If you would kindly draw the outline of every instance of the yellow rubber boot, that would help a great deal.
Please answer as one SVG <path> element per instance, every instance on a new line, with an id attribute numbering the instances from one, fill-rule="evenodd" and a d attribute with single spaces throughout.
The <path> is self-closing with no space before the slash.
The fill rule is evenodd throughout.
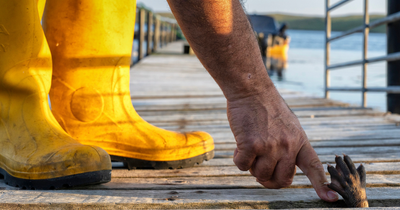
<path id="1" fill-rule="evenodd" d="M 62 1 L 58 0 L 48 0 L 43 20 L 45 33 L 53 56 L 54 71 L 52 87 L 50 93 L 53 114 L 64 129 L 72 136 L 84 144 L 100 146 L 111 155 L 111 160 L 122 161 L 126 163 L 129 168 L 175 168 L 188 167 L 212 158 L 214 146 L 212 138 L 209 134 L 202 132 L 180 133 L 164 130 L 153 126 L 144 121 L 135 111 L 131 102 L 129 86 L 130 78 L 129 71 L 135 19 L 136 2 L 132 0 L 104 0 L 100 1 L 90 0 L 85 1 L 77 0 Z"/>
<path id="2" fill-rule="evenodd" d="M 102 148 L 83 145 L 70 137 L 59 125 L 53 116 L 49 108 L 47 96 L 50 90 L 52 71 L 52 64 L 50 52 L 40 24 L 36 0 L 0 0 L 0 173 L 4 178 L 5 183 L 10 185 L 28 189 L 55 189 L 63 187 L 108 182 L 111 178 L 111 163 L 108 155 Z"/>

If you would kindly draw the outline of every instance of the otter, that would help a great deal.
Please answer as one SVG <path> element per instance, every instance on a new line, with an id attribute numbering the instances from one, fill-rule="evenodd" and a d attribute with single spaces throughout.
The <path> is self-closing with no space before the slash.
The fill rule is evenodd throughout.
<path id="1" fill-rule="evenodd" d="M 349 156 L 343 154 L 343 158 L 337 155 L 335 159 L 336 164 L 336 168 L 328 164 L 327 170 L 330 174 L 331 178 L 331 183 L 327 185 L 331 189 L 339 193 L 343 198 L 348 207 L 369 207 L 366 194 L 366 172 L 364 167 L 362 164 L 356 169 L 355 165 Z"/>

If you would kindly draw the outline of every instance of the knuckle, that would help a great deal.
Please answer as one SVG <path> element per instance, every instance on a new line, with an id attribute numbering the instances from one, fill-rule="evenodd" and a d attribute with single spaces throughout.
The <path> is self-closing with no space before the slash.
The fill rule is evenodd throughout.
<path id="1" fill-rule="evenodd" d="M 253 140 L 255 139 L 250 138 L 245 141 L 238 141 L 237 144 L 237 148 L 243 151 L 255 151 L 259 145 L 258 145 L 257 141 Z"/>
<path id="2" fill-rule="evenodd" d="M 247 167 L 239 165 L 236 164 L 237 168 L 241 171 L 246 171 L 249 169 Z"/>
<path id="3" fill-rule="evenodd" d="M 250 168 L 251 164 L 252 164 L 250 160 L 246 158 L 246 159 L 241 156 L 236 156 L 233 160 L 233 161 L 238 168 L 243 171 L 247 171 Z"/>
<path id="4" fill-rule="evenodd" d="M 288 179 L 270 180 L 273 184 L 269 185 L 268 188 L 275 189 L 287 188 L 288 187 L 292 184 L 293 180 L 292 178 L 288 178 Z"/>
<path id="5" fill-rule="evenodd" d="M 318 158 L 315 158 L 311 159 L 308 163 L 308 168 L 305 172 L 305 170 L 302 171 L 307 173 L 305 174 L 306 176 L 309 172 L 314 171 L 319 171 L 324 170 L 322 164 Z"/>
<path id="6" fill-rule="evenodd" d="M 262 146 L 263 147 L 259 147 L 259 149 L 263 149 L 263 151 L 264 153 L 267 148 L 268 151 L 272 151 L 276 150 L 276 149 L 278 146 L 278 141 L 275 139 L 269 139 L 269 140 L 265 142 Z"/>
<path id="7" fill-rule="evenodd" d="M 246 164 L 242 161 L 240 160 L 234 159 L 234 162 L 237 167 L 241 170 L 243 170 L 241 171 L 247 170 Z"/>
<path id="8" fill-rule="evenodd" d="M 289 179 L 284 179 L 278 182 L 280 188 L 284 188 L 288 187 L 292 184 L 293 180 L 293 178 L 287 178 Z"/>
<path id="9" fill-rule="evenodd" d="M 245 167 L 241 166 L 237 166 L 239 170 L 243 171 L 247 171 L 248 169 Z"/>
<path id="10" fill-rule="evenodd" d="M 288 139 L 290 138 L 284 138 L 282 139 L 281 139 L 280 143 L 281 147 L 286 148 L 284 149 L 290 150 L 289 147 L 290 149 L 292 145 L 290 140 Z"/>
<path id="11" fill-rule="evenodd" d="M 252 146 L 251 144 L 249 148 L 250 150 L 251 151 L 257 154 L 260 152 L 258 151 L 262 149 L 262 146 L 258 143 L 256 142 L 252 144 Z"/>
<path id="12" fill-rule="evenodd" d="M 281 176 L 277 176 L 280 178 L 277 178 L 277 183 L 280 188 L 284 188 L 290 186 L 292 184 L 294 176 L 294 173 L 290 172 L 288 172 L 288 173 Z"/>
<path id="13" fill-rule="evenodd" d="M 314 158 L 309 162 L 309 166 L 311 169 L 315 169 L 318 170 L 322 168 L 323 168 L 322 164 L 318 158 Z"/>
<path id="14" fill-rule="evenodd" d="M 272 179 L 273 176 L 271 172 L 270 174 L 268 169 L 267 171 L 253 168 L 254 174 L 257 179 L 263 182 L 266 182 Z"/>

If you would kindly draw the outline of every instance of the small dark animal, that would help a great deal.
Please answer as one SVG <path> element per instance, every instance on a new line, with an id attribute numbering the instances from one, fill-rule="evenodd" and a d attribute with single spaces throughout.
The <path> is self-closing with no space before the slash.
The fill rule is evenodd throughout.
<path id="1" fill-rule="evenodd" d="M 328 164 L 328 170 L 331 176 L 331 183 L 327 185 L 331 189 L 339 193 L 343 198 L 346 204 L 350 207 L 369 207 L 366 194 L 366 172 L 364 167 L 362 164 L 356 169 L 354 164 L 350 157 L 344 154 L 343 158 L 337 155 L 335 159 L 336 164 L 336 168 Z"/>

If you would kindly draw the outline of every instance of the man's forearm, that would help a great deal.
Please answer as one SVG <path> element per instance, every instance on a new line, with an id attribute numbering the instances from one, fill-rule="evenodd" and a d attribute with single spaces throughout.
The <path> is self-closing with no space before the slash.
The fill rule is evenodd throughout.
<path id="1" fill-rule="evenodd" d="M 246 15 L 243 10 L 239 0 L 168 0 L 169 5 L 186 37 L 197 56 L 202 63 L 221 88 L 228 100 L 233 100 L 247 97 L 253 94 L 265 93 L 269 90 L 274 87 L 265 69 L 258 46 L 257 42 Z"/>
<path id="2" fill-rule="evenodd" d="M 270 80 L 263 64 L 257 42 L 239 0 L 168 0 L 170 7 L 190 44 L 197 56 L 221 88 L 228 100 L 227 107 L 228 119 L 237 144 L 233 160 L 240 170 L 248 170 L 264 186 L 268 188 L 280 188 L 290 186 L 295 172 L 297 164 L 310 180 L 321 199 L 332 202 L 337 200 L 337 194 L 329 189 L 326 184 L 327 180 L 321 163 L 316 153 L 309 142 L 305 133 L 295 115 L 290 111 Z"/>

